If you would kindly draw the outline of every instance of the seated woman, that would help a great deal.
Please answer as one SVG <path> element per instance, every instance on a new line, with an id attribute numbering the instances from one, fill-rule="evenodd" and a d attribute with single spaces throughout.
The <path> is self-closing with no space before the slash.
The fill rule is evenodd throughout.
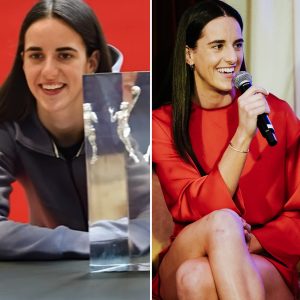
<path id="1" fill-rule="evenodd" d="M 257 86 L 252 86 L 242 94 L 233 86 L 233 79 L 240 70 L 245 70 L 243 47 L 242 20 L 238 12 L 223 1 L 202 1 L 185 11 L 179 24 L 174 54 L 173 71 L 173 98 L 153 112 L 153 162 L 160 181 L 166 202 L 174 221 L 174 231 L 171 244 L 162 254 L 158 273 L 153 282 L 153 294 L 158 299 L 170 300 L 181 299 L 293 299 L 298 294 L 296 265 L 300 254 L 300 188 L 299 121 L 287 103 Z M 268 114 L 275 128 L 278 144 L 272 148 L 257 130 L 257 117 L 264 113 Z"/>

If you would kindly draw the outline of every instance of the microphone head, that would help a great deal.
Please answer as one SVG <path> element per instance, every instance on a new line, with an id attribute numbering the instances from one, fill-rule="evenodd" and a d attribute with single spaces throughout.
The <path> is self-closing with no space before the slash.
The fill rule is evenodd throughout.
<path id="1" fill-rule="evenodd" d="M 244 71 L 241 71 L 237 73 L 233 80 L 234 84 L 234 86 L 238 89 L 246 82 L 251 84 L 252 86 L 252 77 L 248 72 Z"/>

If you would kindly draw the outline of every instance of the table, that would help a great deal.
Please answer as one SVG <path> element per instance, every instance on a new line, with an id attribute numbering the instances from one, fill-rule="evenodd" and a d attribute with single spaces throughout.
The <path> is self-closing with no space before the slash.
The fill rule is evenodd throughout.
<path id="1" fill-rule="evenodd" d="M 150 299 L 150 276 L 149 272 L 129 272 L 107 273 L 89 273 L 89 261 L 80 260 L 76 261 L 41 261 L 19 262 L 0 262 L 0 300 L 78 300 L 92 300 L 96 299 L 111 300 L 127 299 L 134 300 Z"/>

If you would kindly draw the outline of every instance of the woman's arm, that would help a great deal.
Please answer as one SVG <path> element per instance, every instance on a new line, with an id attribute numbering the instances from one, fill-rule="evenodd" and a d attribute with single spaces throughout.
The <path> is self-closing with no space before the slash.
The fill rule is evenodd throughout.
<path id="1" fill-rule="evenodd" d="M 217 209 L 228 208 L 233 210 L 239 214 L 243 213 L 243 201 L 241 197 L 237 197 L 236 202 L 233 199 L 221 175 L 217 165 L 205 176 L 201 176 L 194 165 L 186 162 L 180 157 L 175 149 L 172 137 L 169 112 L 158 111 L 153 113 L 152 132 L 152 157 L 156 172 L 159 178 L 166 203 L 174 219 L 180 222 L 192 222 Z M 240 196 L 239 190 L 236 195 Z"/>
<path id="2" fill-rule="evenodd" d="M 257 126 L 257 116 L 263 113 L 269 113 L 270 110 L 265 98 L 268 94 L 266 90 L 253 86 L 238 98 L 239 120 L 239 125 L 230 143 L 224 153 L 218 165 L 221 175 L 227 186 L 232 197 L 236 191 L 241 174 L 244 166 L 252 139 L 255 134 Z"/>
<path id="3" fill-rule="evenodd" d="M 195 166 L 186 162 L 180 157 L 175 149 L 171 132 L 171 122 L 164 120 L 161 116 L 154 114 L 152 123 L 153 141 L 153 161 L 155 164 L 155 169 L 160 180 L 163 192 L 169 209 L 176 220 L 182 222 L 192 222 L 213 211 L 224 208 L 228 208 L 233 210 L 239 214 L 243 214 L 243 201 L 238 186 L 239 179 L 244 166 L 247 154 L 236 151 L 229 146 L 227 147 L 220 160 L 206 176 L 201 177 Z M 263 94 L 268 94 L 265 90 L 260 88 L 252 87 L 239 98 L 239 126 L 231 141 L 234 148 L 244 151 L 248 149 L 256 130 L 257 115 L 264 112 L 269 112 L 268 106 Z"/>
<path id="4" fill-rule="evenodd" d="M 16 143 L 13 137 L 14 135 L 9 133 L 10 129 L 3 125 L 0 128 L 0 241 L 0 260 L 28 260 L 72 258 L 89 258 L 89 237 L 87 232 L 83 232 L 71 229 L 65 226 L 59 226 L 53 229 L 15 222 L 8 219 L 9 209 L 9 199 L 12 189 L 11 185 L 16 180 L 15 176 L 20 163 L 17 158 Z"/>
<path id="5" fill-rule="evenodd" d="M 285 133 L 286 150 L 285 161 L 285 177 L 286 181 L 283 183 L 286 187 L 286 201 L 279 215 L 261 227 L 253 230 L 252 232 L 256 237 L 261 246 L 272 255 L 289 266 L 294 265 L 300 260 L 300 122 L 288 105 L 286 105 L 285 125 L 282 121 L 282 126 Z M 253 249 L 258 248 L 253 246 Z"/>

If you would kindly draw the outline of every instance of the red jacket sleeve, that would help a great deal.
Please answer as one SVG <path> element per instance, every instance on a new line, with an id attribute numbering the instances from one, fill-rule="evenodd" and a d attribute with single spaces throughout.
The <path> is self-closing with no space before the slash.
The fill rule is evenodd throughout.
<path id="1" fill-rule="evenodd" d="M 293 266 L 300 260 L 300 122 L 290 108 L 288 108 L 286 114 L 286 125 L 284 129 L 286 133 L 286 177 L 287 194 L 286 192 L 287 201 L 284 206 L 280 215 L 260 228 L 253 231 L 253 233 L 260 242 L 263 248 L 280 261 L 285 263 L 289 267 Z"/>
<path id="2" fill-rule="evenodd" d="M 243 214 L 243 202 L 240 196 L 240 191 L 236 193 L 237 197 L 236 201 L 233 200 L 216 164 L 214 168 L 205 176 L 201 177 L 196 167 L 186 162 L 179 156 L 174 147 L 171 131 L 170 119 L 166 118 L 166 113 L 160 109 L 158 112 L 153 113 L 152 131 L 153 159 L 155 166 L 155 170 L 159 178 L 167 205 L 171 213 L 174 220 L 180 222 L 192 222 L 217 209 L 228 208 L 234 210 L 239 214 Z"/>

